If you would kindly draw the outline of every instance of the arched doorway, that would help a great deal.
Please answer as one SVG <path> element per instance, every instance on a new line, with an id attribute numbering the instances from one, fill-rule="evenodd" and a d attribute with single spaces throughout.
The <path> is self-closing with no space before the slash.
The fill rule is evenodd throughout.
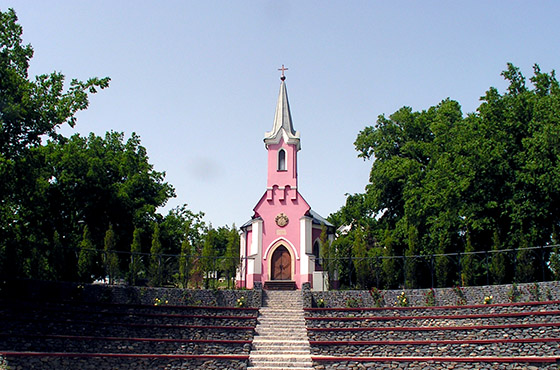
<path id="1" fill-rule="evenodd" d="M 272 256 L 272 260 L 271 267 L 272 268 L 271 275 L 271 280 L 291 280 L 291 256 L 286 247 L 281 244 L 274 252 Z"/>

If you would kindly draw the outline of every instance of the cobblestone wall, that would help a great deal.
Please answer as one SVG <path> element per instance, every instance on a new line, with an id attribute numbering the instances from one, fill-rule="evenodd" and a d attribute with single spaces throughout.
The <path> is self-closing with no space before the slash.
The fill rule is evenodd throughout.
<path id="1" fill-rule="evenodd" d="M 28 357 L 4 356 L 4 364 L 11 370 L 26 370 L 30 369 L 53 370 L 70 369 L 91 370 L 108 369 L 131 370 L 144 370 L 161 369 L 168 370 L 191 369 L 226 370 L 242 370 L 247 368 L 247 360 L 205 359 L 182 359 L 148 358 L 90 357 L 83 358 L 69 357 Z M 2 366 L 2 359 L 0 359 L 0 366 Z"/>
<path id="2" fill-rule="evenodd" d="M 0 283 L 0 298 L 7 299 L 15 299 L 19 298 L 52 301 L 65 301 L 72 300 L 80 302 L 98 302 L 124 304 L 137 304 L 152 305 L 156 303 L 156 298 L 161 304 L 178 305 L 236 307 L 239 299 L 245 302 L 244 307 L 260 308 L 262 304 L 262 289 L 242 290 L 219 290 L 137 287 L 114 285 L 86 284 L 38 281 L 30 280 L 14 280 Z"/>
<path id="3" fill-rule="evenodd" d="M 314 369 L 319 370 L 342 370 L 353 369 L 368 370 L 391 369 L 443 369 L 467 369 L 492 370 L 497 369 L 506 370 L 513 369 L 518 370 L 522 369 L 527 370 L 558 370 L 558 364 L 514 363 L 510 364 L 486 362 L 461 363 L 457 362 L 442 362 L 438 361 L 428 362 L 382 362 L 367 362 L 361 363 L 350 361 L 343 361 L 341 362 L 328 363 L 314 362 Z"/>
<path id="4" fill-rule="evenodd" d="M 444 306 L 485 304 L 485 297 L 491 297 L 492 303 L 510 303 L 512 294 L 516 289 L 518 294 L 514 299 L 519 302 L 531 301 L 560 300 L 560 282 L 555 281 L 551 282 L 543 282 L 532 284 L 518 284 L 514 289 L 512 284 L 455 288 L 434 288 L 435 305 Z M 324 307 L 337 308 L 352 306 L 359 307 L 373 307 L 377 306 L 369 291 L 351 290 L 343 290 L 319 292 L 304 290 L 304 307 L 317 307 L 322 300 Z M 399 305 L 399 296 L 404 292 L 410 306 L 428 306 L 428 300 L 427 295 L 431 289 L 403 289 L 399 290 L 383 290 L 384 301 L 382 307 L 395 307 Z M 535 286 L 538 287 L 538 297 L 535 296 Z"/>

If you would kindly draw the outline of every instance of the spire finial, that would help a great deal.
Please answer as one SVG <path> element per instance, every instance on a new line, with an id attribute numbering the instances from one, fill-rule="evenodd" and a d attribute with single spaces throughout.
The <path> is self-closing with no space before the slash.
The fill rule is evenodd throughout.
<path id="1" fill-rule="evenodd" d="M 282 67 L 277 70 L 281 71 L 281 78 L 280 78 L 283 82 L 286 78 L 284 72 L 289 69 L 287 67 L 286 69 L 282 63 Z"/>

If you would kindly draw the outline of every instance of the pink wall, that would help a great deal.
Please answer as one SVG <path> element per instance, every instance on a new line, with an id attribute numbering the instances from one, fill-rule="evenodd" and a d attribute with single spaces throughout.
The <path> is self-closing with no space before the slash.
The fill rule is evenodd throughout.
<path id="1" fill-rule="evenodd" d="M 277 195 L 269 201 L 266 196 L 262 198 L 255 208 L 255 212 L 263 219 L 263 245 L 262 276 L 263 280 L 270 280 L 269 269 L 269 259 L 274 251 L 270 247 L 280 240 L 285 241 L 283 244 L 290 252 L 294 258 L 295 268 L 293 279 L 299 287 L 300 285 L 300 270 L 299 266 L 300 250 L 300 218 L 307 213 L 310 208 L 307 203 L 298 192 L 294 190 L 295 199 L 286 197 L 281 201 Z M 277 225 L 275 219 L 280 213 L 284 213 L 289 219 L 289 223 L 284 228 Z"/>
<path id="2" fill-rule="evenodd" d="M 295 145 L 287 145 L 282 138 L 278 144 L 268 144 L 268 167 L 267 188 L 271 188 L 275 185 L 282 187 L 289 185 L 293 188 L 297 188 L 297 150 Z M 278 152 L 281 148 L 285 150 L 286 154 L 286 171 L 277 171 Z"/>

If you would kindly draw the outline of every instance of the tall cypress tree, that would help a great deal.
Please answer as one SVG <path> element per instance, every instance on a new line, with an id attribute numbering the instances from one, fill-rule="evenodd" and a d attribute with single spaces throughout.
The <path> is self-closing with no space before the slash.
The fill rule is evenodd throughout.
<path id="1" fill-rule="evenodd" d="M 110 224 L 108 229 L 106 232 L 104 240 L 104 262 L 105 272 L 109 280 L 109 284 L 114 284 L 115 279 L 118 275 L 119 266 L 118 257 L 115 251 L 116 240 L 115 239 L 115 235 L 112 224 Z"/>
<path id="2" fill-rule="evenodd" d="M 80 281 L 87 282 L 91 282 L 92 280 L 93 271 L 95 254 L 94 248 L 91 236 L 89 229 L 87 225 L 85 225 L 82 240 L 80 244 L 80 250 L 78 260 L 78 276 Z"/>
<path id="3" fill-rule="evenodd" d="M 160 232 L 159 225 L 156 223 L 154 227 L 154 231 L 152 237 L 152 243 L 150 251 L 150 270 L 151 284 L 154 286 L 162 286 L 164 282 L 163 269 L 162 246 L 160 239 Z"/>
<path id="4" fill-rule="evenodd" d="M 133 235 L 133 240 L 131 246 L 131 254 L 129 268 L 129 283 L 135 286 L 142 272 L 143 266 L 141 252 L 141 229 L 135 228 Z"/>

